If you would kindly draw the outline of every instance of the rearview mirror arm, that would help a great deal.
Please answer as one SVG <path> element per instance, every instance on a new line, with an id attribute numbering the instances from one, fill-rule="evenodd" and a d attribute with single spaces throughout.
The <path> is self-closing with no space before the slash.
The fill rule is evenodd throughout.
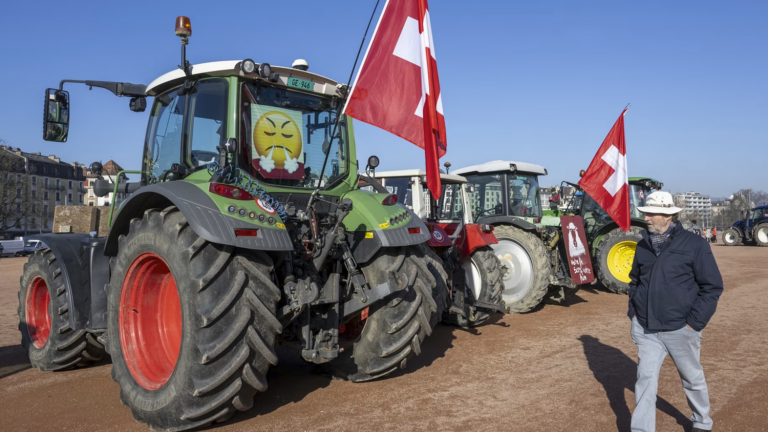
<path id="1" fill-rule="evenodd" d="M 64 83 L 79 83 L 84 84 L 90 87 L 97 87 L 106 89 L 119 97 L 125 96 L 136 97 L 146 97 L 146 86 L 142 84 L 137 84 L 117 82 L 82 80 L 62 80 L 60 83 L 59 90 L 63 90 Z"/>

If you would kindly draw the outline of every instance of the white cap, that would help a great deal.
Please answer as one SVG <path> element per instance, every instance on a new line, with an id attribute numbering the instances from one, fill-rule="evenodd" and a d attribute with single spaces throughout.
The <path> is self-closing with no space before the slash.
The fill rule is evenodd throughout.
<path id="1" fill-rule="evenodd" d="M 647 196 L 645 200 L 645 206 L 638 207 L 638 211 L 645 213 L 654 213 L 670 215 L 679 213 L 682 209 L 675 206 L 673 198 L 669 192 L 663 191 L 655 191 Z"/>

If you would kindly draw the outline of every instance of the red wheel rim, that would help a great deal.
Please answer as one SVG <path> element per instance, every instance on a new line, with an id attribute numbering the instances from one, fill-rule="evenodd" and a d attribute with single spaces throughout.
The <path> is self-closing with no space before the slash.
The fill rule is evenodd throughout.
<path id="1" fill-rule="evenodd" d="M 38 348 L 44 347 L 50 335 L 51 321 L 49 312 L 50 296 L 47 285 L 41 277 L 36 277 L 29 283 L 26 299 L 26 320 L 28 332 L 34 346 Z"/>
<path id="2" fill-rule="evenodd" d="M 176 282 L 166 262 L 156 254 L 146 253 L 136 258 L 128 270 L 122 288 L 118 318 L 119 333 L 123 354 L 128 368 L 135 381 L 142 387 L 149 390 L 155 390 L 163 386 L 173 373 L 179 355 L 182 333 L 182 314 Z"/>

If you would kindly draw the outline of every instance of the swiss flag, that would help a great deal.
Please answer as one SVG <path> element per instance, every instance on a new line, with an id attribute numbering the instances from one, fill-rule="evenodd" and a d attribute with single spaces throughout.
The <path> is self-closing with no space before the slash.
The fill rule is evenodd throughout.
<path id="1" fill-rule="evenodd" d="M 426 158 L 427 185 L 435 199 L 441 196 L 439 160 L 446 153 L 446 130 L 427 0 L 387 0 L 353 86 L 344 113 L 352 117 L 388 131 L 424 149 Z"/>
<path id="2" fill-rule="evenodd" d="M 578 183 L 607 213 L 619 226 L 626 233 L 630 227 L 629 189 L 624 126 L 624 115 L 628 109 L 624 109 L 605 139 L 587 169 L 585 174 Z"/>

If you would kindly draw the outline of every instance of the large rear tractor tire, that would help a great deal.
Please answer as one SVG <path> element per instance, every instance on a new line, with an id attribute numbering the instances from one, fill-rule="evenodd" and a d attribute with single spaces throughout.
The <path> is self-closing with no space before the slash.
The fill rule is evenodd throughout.
<path id="1" fill-rule="evenodd" d="M 422 341 L 432 333 L 433 328 L 439 319 L 438 307 L 433 296 L 433 291 L 437 284 L 418 246 L 401 248 L 383 248 L 377 256 L 361 267 L 370 286 L 375 286 L 386 282 L 391 274 L 397 280 L 400 290 L 371 306 L 359 341 L 354 344 L 353 359 L 358 371 L 348 377 L 351 382 L 364 382 L 385 376 L 395 371 L 398 367 L 404 368 L 409 357 L 414 354 L 420 355 Z"/>
<path id="2" fill-rule="evenodd" d="M 615 229 L 611 231 L 605 236 L 597 247 L 596 254 L 598 279 L 606 288 L 615 293 L 622 294 L 627 294 L 630 281 L 629 274 L 631 270 L 634 259 L 637 244 L 642 238 L 641 234 L 642 229 L 638 227 L 630 227 L 629 231 L 625 233 L 620 229 Z"/>
<path id="3" fill-rule="evenodd" d="M 42 371 L 56 371 L 76 367 L 86 366 L 101 359 L 103 353 L 101 345 L 85 329 L 73 330 L 69 322 L 69 303 L 64 278 L 59 264 L 50 249 L 34 252 L 25 265 L 20 281 L 19 302 L 18 312 L 22 346 L 26 349 L 32 365 Z"/>
<path id="4" fill-rule="evenodd" d="M 545 246 L 541 240 L 532 234 L 511 226 L 496 226 L 494 232 L 499 242 L 491 247 L 501 263 L 502 279 L 504 287 L 501 297 L 508 313 L 525 313 L 539 305 L 548 291 L 550 275 L 552 270 Z"/>
<path id="5" fill-rule="evenodd" d="M 764 223 L 758 225 L 755 229 L 754 234 L 754 238 L 756 245 L 763 247 L 768 247 L 768 223 Z"/>
<path id="6" fill-rule="evenodd" d="M 722 235 L 722 239 L 725 246 L 735 246 L 743 244 L 743 240 L 738 230 L 732 228 L 728 228 Z"/>
<path id="7" fill-rule="evenodd" d="M 107 288 L 109 329 L 107 346 L 113 358 L 112 378 L 120 385 L 121 402 L 132 410 L 134 418 L 154 429 L 179 431 L 228 420 L 237 410 L 251 409 L 255 392 L 267 390 L 266 372 L 278 360 L 273 347 L 277 335 L 283 330 L 275 315 L 280 292 L 270 277 L 273 265 L 271 259 L 262 252 L 242 250 L 208 242 L 197 235 L 177 208 L 172 206 L 163 210 L 151 209 L 131 221 L 128 235 L 120 235 L 118 255 L 111 260 L 112 276 Z"/>

